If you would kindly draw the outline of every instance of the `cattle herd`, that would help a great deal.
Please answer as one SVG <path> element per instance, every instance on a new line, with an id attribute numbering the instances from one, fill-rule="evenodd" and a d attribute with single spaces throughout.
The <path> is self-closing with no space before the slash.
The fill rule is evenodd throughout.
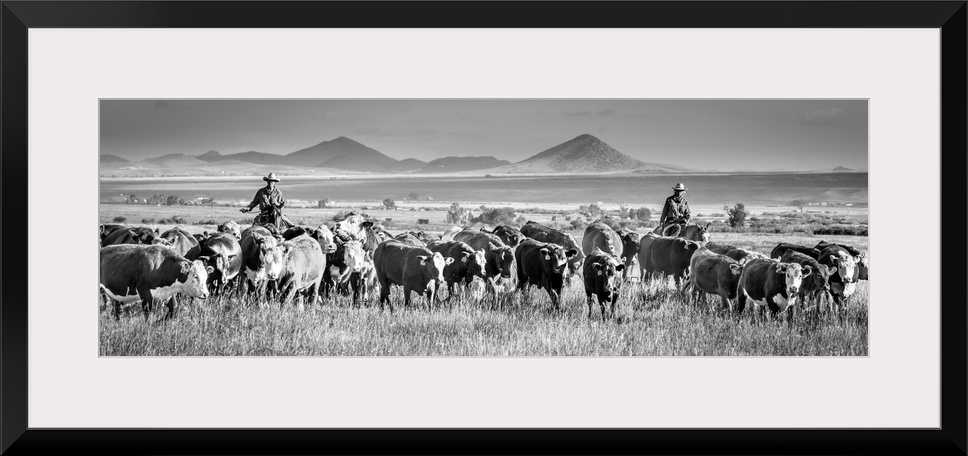
<path id="1" fill-rule="evenodd" d="M 444 300 L 442 292 L 446 283 L 446 301 L 462 293 L 475 300 L 504 293 L 536 286 L 547 293 L 552 309 L 560 311 L 562 288 L 579 279 L 584 285 L 590 319 L 597 301 L 603 321 L 608 313 L 614 316 L 621 286 L 632 281 L 632 268 L 637 262 L 642 283 L 671 276 L 679 290 L 699 298 L 707 294 L 720 296 L 722 308 L 742 312 L 748 301 L 775 314 L 813 303 L 818 310 L 826 299 L 831 309 L 841 309 L 854 291 L 855 283 L 868 277 L 868 254 L 847 245 L 822 242 L 813 247 L 780 242 L 769 255 L 712 242 L 705 227 L 692 225 L 679 237 L 666 237 L 651 233 L 642 235 L 627 229 L 614 230 L 600 221 L 587 226 L 580 247 L 574 237 L 562 231 L 530 221 L 519 228 L 501 225 L 491 231 L 453 227 L 438 237 L 410 230 L 394 236 L 355 213 L 331 226 L 295 227 L 278 236 L 260 225 L 244 229 L 234 221 L 219 226 L 216 233 L 193 235 L 178 227 L 160 233 L 157 229 L 106 224 L 100 227 L 100 290 L 104 305 L 110 303 L 113 316 L 119 320 L 121 309 L 139 302 L 147 320 L 156 302 L 167 306 L 166 320 L 174 315 L 177 294 L 195 298 L 219 298 L 231 290 L 260 303 L 296 304 L 300 310 L 338 295 L 352 296 L 354 306 L 370 300 L 371 293 L 379 292 L 380 309 L 394 310 L 391 287 L 402 287 L 404 306 L 410 307 L 412 291 L 427 298 L 427 308 Z"/>

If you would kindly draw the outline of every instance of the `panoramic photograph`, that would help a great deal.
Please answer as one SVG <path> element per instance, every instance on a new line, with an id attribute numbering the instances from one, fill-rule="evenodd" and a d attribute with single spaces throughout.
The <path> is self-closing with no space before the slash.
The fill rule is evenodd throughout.
<path id="1" fill-rule="evenodd" d="M 471 356 L 475 357 L 662 356 L 867 356 L 869 311 L 868 101 L 853 99 L 102 99 L 99 103 L 99 355 L 104 356 Z"/>

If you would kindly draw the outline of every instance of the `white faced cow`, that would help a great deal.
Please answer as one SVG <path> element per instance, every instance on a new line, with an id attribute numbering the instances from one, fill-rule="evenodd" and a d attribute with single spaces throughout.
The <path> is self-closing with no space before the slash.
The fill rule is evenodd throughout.
<path id="1" fill-rule="evenodd" d="M 207 268 L 201 260 L 190 261 L 166 247 L 151 245 L 122 244 L 103 247 L 100 251 L 100 286 L 107 296 L 115 301 L 113 311 L 115 319 L 120 319 L 120 305 L 141 301 L 146 321 L 156 300 L 166 304 L 168 308 L 165 318 L 172 318 L 174 311 L 174 303 L 171 298 L 178 294 L 185 294 L 192 297 L 208 298 L 207 277 L 212 268 Z"/>
<path id="2" fill-rule="evenodd" d="M 754 259 L 745 265 L 740 276 L 737 292 L 737 311 L 742 312 L 748 299 L 758 308 L 767 307 L 773 314 L 792 308 L 796 303 L 803 278 L 810 275 L 812 271 L 810 267 L 802 267 L 798 264 L 784 263 L 770 259 Z"/>

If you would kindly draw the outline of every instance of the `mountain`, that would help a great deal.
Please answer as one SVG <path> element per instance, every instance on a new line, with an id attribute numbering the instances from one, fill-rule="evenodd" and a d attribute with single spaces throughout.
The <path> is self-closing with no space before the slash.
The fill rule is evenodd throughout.
<path id="1" fill-rule="evenodd" d="M 417 159 L 407 158 L 409 159 L 404 159 L 390 165 L 388 171 L 393 172 L 404 172 L 420 170 L 422 168 L 426 165 L 426 162 Z"/>
<path id="2" fill-rule="evenodd" d="M 173 168 L 191 167 L 204 165 L 208 163 L 197 158 L 183 154 L 177 153 L 179 154 L 170 154 L 159 157 L 143 160 L 146 162 L 160 167 Z"/>
<path id="3" fill-rule="evenodd" d="M 104 164 L 107 163 L 125 163 L 129 161 L 123 158 L 114 155 L 106 154 L 101 154 L 99 158 L 100 163 Z"/>
<path id="4" fill-rule="evenodd" d="M 313 146 L 286 155 L 287 164 L 295 166 L 320 167 L 326 167 L 358 171 L 385 172 L 389 166 L 398 161 L 360 143 L 342 136 L 329 141 L 325 141 Z"/>
<path id="5" fill-rule="evenodd" d="M 430 173 L 468 171 L 493 168 L 512 164 L 506 160 L 499 160 L 492 156 L 470 157 L 461 157 L 451 156 L 433 160 L 427 163 L 420 171 Z"/>
<path id="6" fill-rule="evenodd" d="M 838 166 L 834 168 L 830 171 L 837 172 L 854 172 L 855 170 L 841 166 Z"/>
<path id="7" fill-rule="evenodd" d="M 553 147 L 522 161 L 495 169 L 496 173 L 539 173 L 562 172 L 581 173 L 623 171 L 630 171 L 646 164 L 623 154 L 597 138 L 588 134 L 584 134 Z"/>
<path id="8" fill-rule="evenodd" d="M 220 152 L 214 150 L 210 150 L 204 154 L 197 156 L 198 159 L 208 162 L 218 161 L 223 159 L 224 157 L 221 156 Z"/>
<path id="9" fill-rule="evenodd" d="M 214 162 L 226 160 L 235 160 L 243 162 L 264 165 L 288 165 L 288 161 L 285 156 L 261 152 L 253 151 L 224 155 L 217 153 L 211 155 L 211 151 L 196 158 L 206 162 Z"/>

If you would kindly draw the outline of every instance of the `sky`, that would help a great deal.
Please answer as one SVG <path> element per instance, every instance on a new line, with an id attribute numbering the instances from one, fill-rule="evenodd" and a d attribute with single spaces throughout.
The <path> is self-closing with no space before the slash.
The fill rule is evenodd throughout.
<path id="1" fill-rule="evenodd" d="M 224 154 L 251 151 L 286 154 L 344 135 L 396 159 L 414 158 L 426 161 L 447 156 L 490 156 L 517 162 L 583 134 L 592 134 L 621 152 L 645 162 L 669 164 L 703 170 L 814 170 L 842 166 L 855 169 L 868 166 L 868 104 L 866 100 L 691 100 L 499 99 L 413 100 L 402 99 L 342 100 L 101 100 L 100 105 L 100 153 L 116 155 L 134 161 L 172 153 L 199 155 L 213 149 Z"/>

